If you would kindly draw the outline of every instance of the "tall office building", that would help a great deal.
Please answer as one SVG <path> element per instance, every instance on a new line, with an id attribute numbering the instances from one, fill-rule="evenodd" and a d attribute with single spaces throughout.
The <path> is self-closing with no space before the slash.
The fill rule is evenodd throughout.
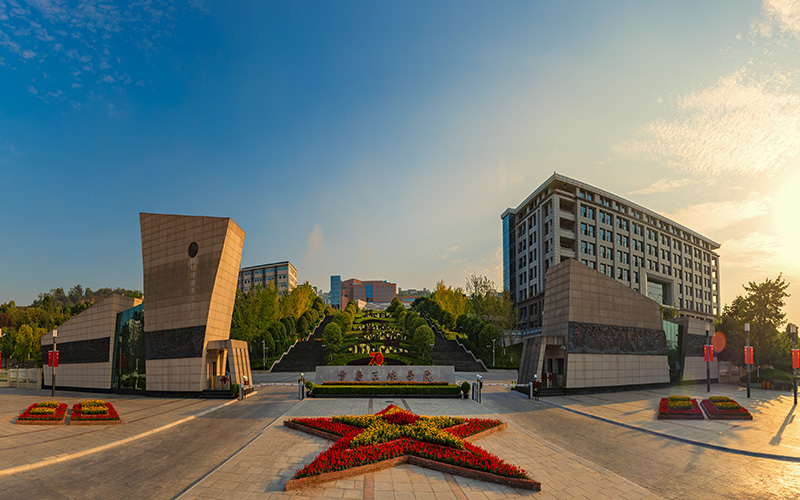
<path id="1" fill-rule="evenodd" d="M 264 288 L 268 287 L 270 283 L 274 283 L 280 294 L 288 292 L 297 287 L 297 269 L 288 261 L 284 261 L 273 263 L 243 268 L 239 271 L 238 282 L 238 289 L 245 293 L 258 286 Z"/>
<path id="2" fill-rule="evenodd" d="M 341 285 L 342 283 L 340 275 L 332 275 L 331 278 L 330 305 L 335 309 L 343 309 L 341 301 Z"/>
<path id="3" fill-rule="evenodd" d="M 664 305 L 677 308 L 680 315 L 710 320 L 720 312 L 718 243 L 665 217 L 616 195 L 576 180 L 554 173 L 515 209 L 509 208 L 501 214 L 503 245 L 503 285 L 512 295 L 517 313 L 517 328 L 526 329 L 541 326 L 545 291 L 545 274 L 550 267 L 569 258 L 573 258 Z"/>

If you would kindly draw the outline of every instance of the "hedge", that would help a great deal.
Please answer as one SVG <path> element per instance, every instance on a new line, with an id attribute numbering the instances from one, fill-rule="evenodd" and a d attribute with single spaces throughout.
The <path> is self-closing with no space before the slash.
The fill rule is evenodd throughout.
<path id="1" fill-rule="evenodd" d="M 312 391 L 313 395 L 341 394 L 365 394 L 369 395 L 378 394 L 415 394 L 454 395 L 461 394 L 460 386 L 451 384 L 441 385 L 410 386 L 406 385 L 315 385 Z"/>
<path id="2" fill-rule="evenodd" d="M 345 382 L 333 381 L 328 381 L 321 384 L 328 386 L 362 386 L 366 385 L 373 386 L 415 386 L 413 387 L 422 386 L 440 386 L 451 385 L 447 382 L 443 381 L 429 382 L 399 381 L 395 382 L 387 381 L 349 381 Z"/>

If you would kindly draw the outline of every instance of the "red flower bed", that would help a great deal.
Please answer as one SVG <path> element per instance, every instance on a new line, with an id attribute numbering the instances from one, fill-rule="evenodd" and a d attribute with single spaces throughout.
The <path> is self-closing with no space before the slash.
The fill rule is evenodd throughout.
<path id="1" fill-rule="evenodd" d="M 292 422 L 312 428 L 340 436 L 343 436 L 349 432 L 357 431 L 362 429 L 335 421 L 330 418 L 299 418 L 297 419 L 293 419 Z"/>
<path id="2" fill-rule="evenodd" d="M 454 435 L 463 439 L 464 438 L 477 434 L 491 428 L 501 425 L 502 421 L 494 419 L 467 419 L 464 423 L 445 429 L 447 431 Z"/>
<path id="3" fill-rule="evenodd" d="M 329 449 L 317 456 L 315 460 L 296 472 L 293 479 L 297 479 L 344 470 L 405 456 L 414 456 L 449 465 L 480 471 L 502 477 L 526 480 L 530 480 L 524 470 L 516 466 L 506 463 L 497 457 L 468 442 L 463 442 L 463 449 L 429 442 L 424 438 L 403 437 L 395 440 L 362 445 L 352 448 L 350 446 L 355 437 L 368 430 L 337 422 L 330 418 L 293 419 L 289 422 L 337 435 L 343 436 Z M 501 420 L 481 419 L 469 419 L 462 423 L 443 429 L 459 439 L 473 435 L 502 424 Z M 381 425 L 416 426 L 422 417 L 392 405 L 374 415 L 383 417 Z M 424 425 L 439 427 L 447 425 L 449 417 L 426 417 Z"/>
<path id="4" fill-rule="evenodd" d="M 55 407 L 55 412 L 50 414 L 31 414 L 31 410 L 39 407 L 40 403 L 35 403 L 29 407 L 18 417 L 17 421 L 59 421 L 64 419 L 67 411 L 67 404 L 62 403 Z"/>
<path id="5" fill-rule="evenodd" d="M 720 408 L 712 401 L 708 399 L 705 399 L 700 403 L 710 419 L 752 420 L 752 416 L 749 411 L 744 408 L 734 401 L 730 399 L 728 403 L 735 403 L 736 408 Z M 729 407 L 733 405 L 728 404 Z"/>
<path id="6" fill-rule="evenodd" d="M 81 402 L 73 405 L 71 417 L 71 421 L 111 421 L 120 420 L 120 416 L 111 403 L 105 402 L 108 412 L 104 414 L 84 414 L 81 412 L 82 408 Z"/>
<path id="7" fill-rule="evenodd" d="M 352 449 L 348 447 L 351 441 L 361 430 L 346 434 L 329 449 L 318 456 L 314 461 L 298 471 L 293 478 L 300 478 L 322 473 L 336 471 L 389 459 L 408 454 L 436 461 L 514 478 L 528 479 L 526 472 L 521 468 L 504 462 L 499 458 L 472 444 L 465 443 L 465 450 L 460 450 L 445 446 L 430 444 L 409 438 L 402 438 L 394 441 Z"/>
<path id="8" fill-rule="evenodd" d="M 704 419 L 703 414 L 696 400 L 697 399 L 691 399 L 691 408 L 687 409 L 669 409 L 669 398 L 662 398 L 660 402 L 658 414 L 658 419 Z"/>

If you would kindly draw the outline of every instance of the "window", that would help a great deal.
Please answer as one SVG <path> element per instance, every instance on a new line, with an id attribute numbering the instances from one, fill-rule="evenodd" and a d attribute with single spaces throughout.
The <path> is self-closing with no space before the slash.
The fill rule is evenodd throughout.
<path id="1" fill-rule="evenodd" d="M 596 244 L 583 241 L 581 243 L 581 252 L 590 255 L 595 255 L 595 245 Z"/>
<path id="2" fill-rule="evenodd" d="M 605 211 L 599 210 L 599 215 L 600 221 L 606 224 L 611 225 L 613 224 L 613 219 L 612 215 L 604 212 Z"/>
<path id="3" fill-rule="evenodd" d="M 581 223 L 581 234 L 592 237 L 594 237 L 595 233 L 594 230 L 595 230 L 594 226 L 586 224 L 587 223 Z"/>
<path id="4" fill-rule="evenodd" d="M 581 205 L 580 208 L 580 212 L 581 216 L 582 216 L 589 219 L 594 219 L 594 208 L 583 205 Z"/>
<path id="5" fill-rule="evenodd" d="M 628 222 L 625 218 L 617 217 L 617 227 L 620 229 L 628 231 Z"/>

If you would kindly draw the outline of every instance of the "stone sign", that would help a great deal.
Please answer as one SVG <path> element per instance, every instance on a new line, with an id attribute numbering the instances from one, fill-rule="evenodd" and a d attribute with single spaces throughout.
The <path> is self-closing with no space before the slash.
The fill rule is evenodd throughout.
<path id="1" fill-rule="evenodd" d="M 320 384 L 327 382 L 444 382 L 455 384 L 455 374 L 453 366 L 394 365 L 369 366 L 371 365 L 359 366 L 347 365 L 349 366 L 317 366 L 315 373 L 315 383 Z"/>

